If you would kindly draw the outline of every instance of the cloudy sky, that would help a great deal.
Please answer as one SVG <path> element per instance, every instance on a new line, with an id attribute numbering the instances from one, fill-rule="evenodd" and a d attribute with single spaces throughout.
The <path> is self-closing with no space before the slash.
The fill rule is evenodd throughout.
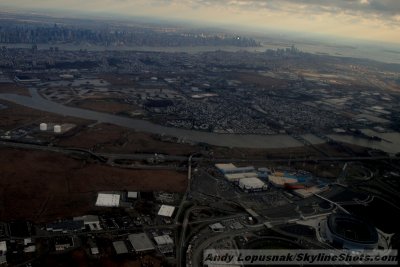
<path id="1" fill-rule="evenodd" d="M 70 12 L 75 11 L 97 13 L 111 13 L 115 14 L 164 18 L 187 19 L 195 21 L 205 21 L 209 23 L 218 23 L 247 26 L 260 28 L 265 27 L 276 29 L 313 33 L 391 42 L 400 44 L 400 0 L 33 0 L 1 0 L 0 5 L 18 8 L 35 9 L 45 8 L 50 9 L 58 9 Z"/>

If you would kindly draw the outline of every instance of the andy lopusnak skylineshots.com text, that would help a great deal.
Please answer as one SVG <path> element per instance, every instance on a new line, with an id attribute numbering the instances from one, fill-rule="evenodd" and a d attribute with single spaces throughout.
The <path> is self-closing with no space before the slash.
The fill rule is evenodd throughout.
<path id="1" fill-rule="evenodd" d="M 339 250 L 216 250 L 210 249 L 204 251 L 203 259 L 204 265 L 211 265 L 215 264 L 222 265 L 255 265 L 272 263 L 285 265 L 289 264 L 294 265 L 310 265 L 333 264 L 346 265 L 350 264 L 355 265 L 373 265 L 377 264 L 388 265 L 397 265 L 398 261 L 398 257 L 397 250 L 386 251 L 382 250 L 361 251 Z"/>

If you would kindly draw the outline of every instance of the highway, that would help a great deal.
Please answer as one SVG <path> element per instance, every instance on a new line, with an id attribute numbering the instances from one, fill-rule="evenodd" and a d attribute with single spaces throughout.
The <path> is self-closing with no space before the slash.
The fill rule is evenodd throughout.
<path id="1" fill-rule="evenodd" d="M 244 159 L 238 158 L 214 158 L 194 157 L 198 152 L 189 156 L 163 155 L 164 159 L 167 161 L 186 161 L 190 157 L 190 162 L 195 161 L 207 161 L 211 163 L 230 163 L 265 162 L 285 162 L 289 161 L 294 162 L 312 162 L 335 161 L 352 161 L 375 160 L 400 160 L 398 157 L 390 156 L 374 156 L 362 157 L 358 156 L 344 157 L 313 157 L 303 158 L 305 157 L 297 158 L 262 158 L 264 159 L 257 158 L 253 159 L 249 158 Z M 154 153 L 121 154 L 115 153 L 97 153 L 86 149 L 78 148 L 70 148 L 53 146 L 34 144 L 17 142 L 8 140 L 0 140 L 0 146 L 19 148 L 27 149 L 42 150 L 63 153 L 79 152 L 83 153 L 87 153 L 94 157 L 114 160 L 119 159 L 123 159 L 144 160 L 155 156 Z"/>

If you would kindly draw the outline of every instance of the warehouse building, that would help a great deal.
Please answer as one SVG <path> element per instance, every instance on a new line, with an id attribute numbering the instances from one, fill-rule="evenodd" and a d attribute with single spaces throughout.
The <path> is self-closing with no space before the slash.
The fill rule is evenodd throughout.
<path id="1" fill-rule="evenodd" d="M 142 233 L 138 233 L 140 234 L 132 234 L 128 236 L 128 238 L 135 252 L 142 252 L 151 251 L 155 249 L 155 247 L 154 245 L 147 235 L 148 234 Z"/>
<path id="2" fill-rule="evenodd" d="M 101 207 L 118 207 L 120 203 L 120 196 L 119 194 L 103 193 L 99 193 L 97 199 L 96 204 L 94 205 Z"/>
<path id="3" fill-rule="evenodd" d="M 257 177 L 257 173 L 255 172 L 247 172 L 245 173 L 236 173 L 226 174 L 225 177 L 228 181 L 236 183 L 238 183 L 240 179 L 249 178 L 255 178 Z"/>
<path id="4" fill-rule="evenodd" d="M 169 235 L 161 235 L 163 236 L 158 236 L 154 237 L 155 241 L 157 245 L 158 246 L 173 245 L 174 243 L 172 239 Z"/>
<path id="5" fill-rule="evenodd" d="M 89 228 L 91 231 L 102 230 L 100 223 L 99 217 L 96 215 L 83 215 L 85 216 L 75 217 L 72 219 L 75 221 L 83 221 L 84 226 Z"/>
<path id="6" fill-rule="evenodd" d="M 114 241 L 113 243 L 113 247 L 117 255 L 125 254 L 129 252 L 127 247 L 124 241 Z"/>
<path id="7" fill-rule="evenodd" d="M 276 175 L 270 175 L 268 176 L 268 180 L 273 186 L 281 188 L 285 187 L 285 185 L 291 184 L 298 183 L 298 180 L 294 178 L 291 178 L 278 175 L 274 174 Z"/>
<path id="8" fill-rule="evenodd" d="M 154 239 L 160 252 L 164 254 L 171 253 L 174 251 L 174 242 L 172 238 L 168 235 L 161 235 L 163 236 L 158 236 L 154 237 Z"/>
<path id="9" fill-rule="evenodd" d="M 175 208 L 174 206 L 166 205 L 162 205 L 159 210 L 158 213 L 159 216 L 168 217 L 170 218 L 173 215 Z"/>
<path id="10" fill-rule="evenodd" d="M 239 179 L 239 187 L 243 190 L 247 192 L 253 192 L 267 190 L 268 186 L 262 181 L 258 178 L 254 177 L 250 178 Z"/>
<path id="11" fill-rule="evenodd" d="M 256 172 L 255 168 L 251 166 L 245 167 L 238 167 L 231 163 L 227 164 L 215 164 L 216 168 L 224 174 L 231 174 L 244 173 L 248 173 L 252 172 L 252 173 Z"/>
<path id="12" fill-rule="evenodd" d="M 128 191 L 127 196 L 128 199 L 130 200 L 134 200 L 138 199 L 138 192 L 136 191 Z"/>
<path id="13" fill-rule="evenodd" d="M 7 246 L 6 241 L 0 241 L 0 265 L 8 263 L 7 262 L 6 256 L 7 250 Z"/>
<path id="14" fill-rule="evenodd" d="M 46 230 L 50 232 L 58 232 L 67 233 L 81 231 L 85 229 L 85 228 L 84 224 L 82 220 L 64 220 L 55 222 L 51 223 L 48 223 L 46 226 Z"/>
<path id="15" fill-rule="evenodd" d="M 302 198 L 306 198 L 314 195 L 324 191 L 328 189 L 328 186 L 311 186 L 313 187 L 302 188 L 293 190 L 292 192 L 296 195 Z"/>

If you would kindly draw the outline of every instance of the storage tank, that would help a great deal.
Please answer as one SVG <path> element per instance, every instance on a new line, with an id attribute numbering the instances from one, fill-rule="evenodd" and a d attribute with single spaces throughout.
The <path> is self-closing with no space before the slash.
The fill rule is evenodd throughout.
<path id="1" fill-rule="evenodd" d="M 47 124 L 45 123 L 40 123 L 40 130 L 43 131 L 47 131 Z"/>
<path id="2" fill-rule="evenodd" d="M 55 125 L 54 128 L 54 132 L 57 133 L 61 133 L 61 126 L 59 125 Z"/>

